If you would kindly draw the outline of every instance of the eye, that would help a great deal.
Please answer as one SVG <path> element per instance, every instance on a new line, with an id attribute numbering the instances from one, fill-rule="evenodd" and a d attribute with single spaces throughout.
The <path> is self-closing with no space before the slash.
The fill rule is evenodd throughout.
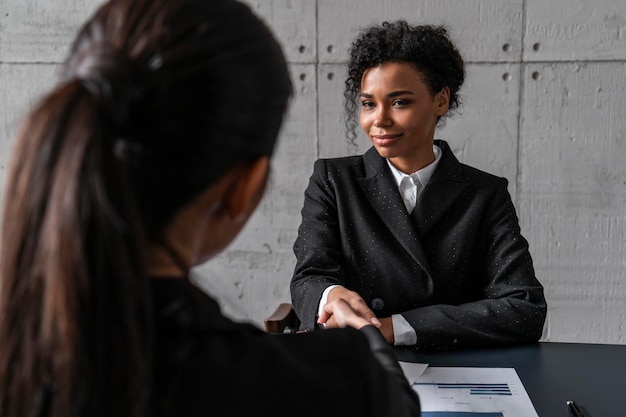
<path id="1" fill-rule="evenodd" d="M 397 107 L 400 107 L 408 105 L 410 102 L 407 100 L 402 99 L 398 99 L 393 101 L 393 105 Z"/>
<path id="2" fill-rule="evenodd" d="M 365 101 L 361 101 L 361 106 L 364 108 L 373 108 L 375 106 L 373 102 L 372 101 L 364 100 Z"/>

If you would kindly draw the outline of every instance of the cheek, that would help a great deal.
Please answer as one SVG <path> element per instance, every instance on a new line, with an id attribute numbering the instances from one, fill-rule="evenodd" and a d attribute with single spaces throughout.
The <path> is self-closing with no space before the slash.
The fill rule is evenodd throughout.
<path id="1" fill-rule="evenodd" d="M 359 123 L 362 129 L 367 133 L 371 124 L 372 123 L 368 120 L 371 119 L 365 113 L 361 112 L 360 111 L 359 119 Z"/>
<path id="2" fill-rule="evenodd" d="M 436 123 L 437 117 L 432 113 L 425 112 L 416 112 L 410 115 L 406 115 L 410 117 L 404 117 L 402 123 L 408 130 L 428 130 Z"/>
<path id="3" fill-rule="evenodd" d="M 416 117 L 405 121 L 404 125 L 407 130 L 415 131 L 418 130 L 422 130 L 426 129 L 428 124 L 429 124 L 428 120 L 424 118 L 418 118 Z"/>

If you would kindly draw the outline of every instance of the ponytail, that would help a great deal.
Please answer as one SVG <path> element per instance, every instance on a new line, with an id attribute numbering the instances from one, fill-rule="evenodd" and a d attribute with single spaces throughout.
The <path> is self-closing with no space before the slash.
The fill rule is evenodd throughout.
<path id="1" fill-rule="evenodd" d="M 144 270 L 144 232 L 124 163 L 115 156 L 115 135 L 97 98 L 81 81 L 75 80 L 58 87 L 30 115 L 18 137 L 6 189 L 0 261 L 0 411 L 2 417 L 51 416 L 145 416 L 150 388 L 151 347 L 150 292 Z"/>
<path id="2" fill-rule="evenodd" d="M 282 51 L 269 30 L 244 4 L 233 1 L 171 0 L 112 0 L 104 2 L 79 31 L 64 67 L 63 82 L 30 115 L 18 137 L 6 190 L 0 249 L 0 417 L 149 416 L 153 336 L 151 292 L 144 268 L 147 243 L 157 244 L 176 213 L 209 188 L 237 163 L 272 154 L 292 87 Z"/>

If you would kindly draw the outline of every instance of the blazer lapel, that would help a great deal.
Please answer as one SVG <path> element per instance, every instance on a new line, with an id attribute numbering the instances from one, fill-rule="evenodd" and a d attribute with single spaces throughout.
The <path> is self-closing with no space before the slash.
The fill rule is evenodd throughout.
<path id="1" fill-rule="evenodd" d="M 363 156 L 366 176 L 357 180 L 370 204 L 386 226 L 426 273 L 430 276 L 430 268 L 428 262 L 418 238 L 414 224 L 406 210 L 401 197 L 385 159 L 381 157 L 372 146 Z"/>
<path id="2" fill-rule="evenodd" d="M 438 140 L 434 143 L 442 149 L 442 158 L 426 187 L 418 197 L 416 206 L 413 213 L 420 235 L 427 233 L 455 201 L 463 192 L 468 184 L 463 180 L 462 171 L 462 166 L 456 158 L 446 142 Z"/>

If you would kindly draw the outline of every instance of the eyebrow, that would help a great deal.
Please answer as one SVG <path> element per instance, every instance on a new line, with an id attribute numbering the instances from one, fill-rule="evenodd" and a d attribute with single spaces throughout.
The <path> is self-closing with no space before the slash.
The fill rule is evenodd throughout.
<path id="1" fill-rule="evenodd" d="M 389 98 L 393 98 L 396 97 L 403 95 L 413 95 L 415 94 L 411 91 L 407 90 L 402 90 L 398 91 L 394 91 L 385 95 Z M 361 92 L 358 96 L 365 98 L 373 98 L 373 95 L 371 94 Z"/>

